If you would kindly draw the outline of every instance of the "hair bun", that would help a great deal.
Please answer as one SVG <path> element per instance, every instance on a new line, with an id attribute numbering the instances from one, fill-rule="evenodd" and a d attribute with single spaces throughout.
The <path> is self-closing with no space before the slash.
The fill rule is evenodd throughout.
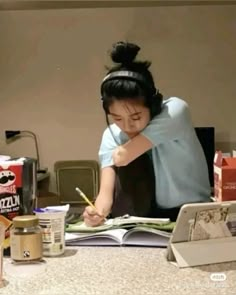
<path id="1" fill-rule="evenodd" d="M 121 41 L 114 44 L 112 48 L 111 53 L 110 55 L 113 62 L 123 64 L 125 65 L 130 64 L 133 62 L 137 54 L 140 49 L 140 47 L 135 44 L 124 42 Z"/>

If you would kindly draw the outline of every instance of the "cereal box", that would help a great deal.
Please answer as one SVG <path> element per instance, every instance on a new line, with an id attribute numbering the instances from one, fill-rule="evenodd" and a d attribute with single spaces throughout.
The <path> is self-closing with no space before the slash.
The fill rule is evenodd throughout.
<path id="1" fill-rule="evenodd" d="M 236 157 L 227 156 L 225 157 L 222 153 L 221 151 L 216 151 L 214 159 L 214 196 L 217 202 L 218 201 L 225 201 L 236 200 Z"/>

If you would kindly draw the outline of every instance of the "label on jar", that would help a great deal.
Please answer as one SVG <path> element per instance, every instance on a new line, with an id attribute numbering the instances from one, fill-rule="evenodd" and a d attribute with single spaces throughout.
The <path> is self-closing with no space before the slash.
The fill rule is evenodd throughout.
<path id="1" fill-rule="evenodd" d="M 14 260 L 32 260 L 41 259 L 42 257 L 42 234 L 40 233 L 24 234 L 16 234 L 12 233 L 10 237 L 11 239 L 11 258 Z"/>
<path id="2" fill-rule="evenodd" d="M 58 212 L 42 213 L 36 213 L 39 219 L 39 224 L 41 228 L 43 245 L 43 255 L 46 256 L 57 256 L 63 254 L 65 250 L 65 212 L 61 212 L 57 211 Z"/>

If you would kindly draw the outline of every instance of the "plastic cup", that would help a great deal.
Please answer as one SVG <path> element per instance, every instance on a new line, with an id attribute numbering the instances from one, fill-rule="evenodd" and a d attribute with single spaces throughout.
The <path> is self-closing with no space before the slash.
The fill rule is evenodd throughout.
<path id="1" fill-rule="evenodd" d="M 60 211 L 48 211 L 46 212 L 35 212 L 35 213 L 39 219 L 39 224 L 41 228 L 42 233 L 43 251 L 43 256 L 58 256 L 63 254 L 65 250 L 65 220 L 66 212 Z"/>

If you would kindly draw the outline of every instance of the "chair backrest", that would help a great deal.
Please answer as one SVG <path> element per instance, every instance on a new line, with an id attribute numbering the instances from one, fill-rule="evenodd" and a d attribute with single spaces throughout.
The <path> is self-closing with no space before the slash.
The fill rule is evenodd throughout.
<path id="1" fill-rule="evenodd" d="M 209 177 L 211 187 L 214 187 L 214 165 L 215 145 L 215 128 L 213 127 L 195 127 L 195 130 L 198 138 L 202 146 L 206 159 L 208 167 Z"/>
<path id="2" fill-rule="evenodd" d="M 54 168 L 56 179 L 57 190 L 61 200 L 61 204 L 82 205 L 86 204 L 82 198 L 78 194 L 75 190 L 76 187 L 79 187 L 90 200 L 94 201 L 98 193 L 99 187 L 99 172 L 100 170 L 98 162 L 95 160 L 69 160 L 65 161 L 58 161 L 54 164 Z"/>

